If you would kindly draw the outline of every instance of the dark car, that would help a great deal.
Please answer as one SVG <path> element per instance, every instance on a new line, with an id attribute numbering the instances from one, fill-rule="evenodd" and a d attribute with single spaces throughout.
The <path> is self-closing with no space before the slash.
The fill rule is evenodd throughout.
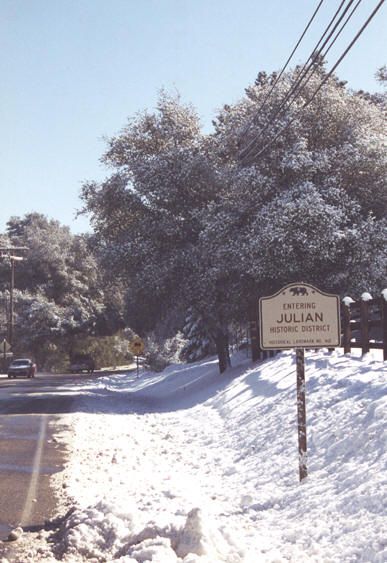
<path id="1" fill-rule="evenodd" d="M 28 359 L 17 359 L 12 361 L 8 368 L 8 378 L 24 377 L 31 378 L 35 377 L 36 371 L 36 364 L 32 360 Z"/>
<path id="2" fill-rule="evenodd" d="M 70 371 L 73 373 L 80 373 L 86 371 L 92 374 L 95 368 L 95 363 L 92 357 L 88 355 L 80 355 L 74 357 L 71 362 L 70 367 Z"/>

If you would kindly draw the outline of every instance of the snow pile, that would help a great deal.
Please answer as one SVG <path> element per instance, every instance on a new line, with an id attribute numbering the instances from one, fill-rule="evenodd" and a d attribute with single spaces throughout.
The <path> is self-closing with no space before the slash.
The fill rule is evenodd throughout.
<path id="1" fill-rule="evenodd" d="M 67 421 L 72 430 L 61 438 L 68 442 L 71 457 L 64 473 L 54 477 L 59 491 L 65 483 L 66 495 L 75 507 L 51 541 L 55 555 L 63 561 L 109 561 L 173 563 L 260 562 L 384 562 L 387 558 L 387 544 L 385 532 L 386 480 L 386 401 L 385 367 L 370 355 L 362 359 L 322 352 L 306 352 L 308 451 L 309 477 L 300 486 L 298 479 L 295 368 L 294 353 L 287 352 L 260 364 L 252 364 L 241 356 L 233 369 L 220 377 L 215 361 L 204 361 L 189 365 L 171 366 L 161 374 L 145 373 L 138 379 L 131 373 L 100 378 L 86 388 Z"/>
<path id="2" fill-rule="evenodd" d="M 171 525 L 161 527 L 151 521 L 141 530 L 136 530 L 133 515 L 137 513 L 136 508 L 132 512 L 127 508 L 119 510 L 116 503 L 110 505 L 100 501 L 97 505 L 86 509 L 75 509 L 65 522 L 57 536 L 60 539 L 55 549 L 60 559 L 74 561 L 95 559 L 99 561 L 142 561 L 174 562 L 183 561 L 187 563 L 223 561 L 241 561 L 240 557 L 229 558 L 229 546 L 199 508 L 192 509 L 187 516 L 185 524 L 181 528 Z"/>

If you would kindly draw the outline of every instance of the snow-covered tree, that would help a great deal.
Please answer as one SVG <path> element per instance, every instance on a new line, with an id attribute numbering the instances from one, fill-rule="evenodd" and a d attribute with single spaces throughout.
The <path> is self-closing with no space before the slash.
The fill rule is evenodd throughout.
<path id="1" fill-rule="evenodd" d="M 87 244 L 86 238 L 81 235 L 72 235 L 68 227 L 61 225 L 57 220 L 50 220 L 40 213 L 30 213 L 21 218 L 15 216 L 7 222 L 7 233 L 13 245 L 27 247 L 28 249 L 22 262 L 18 263 L 17 272 L 18 289 L 35 291 L 39 288 L 47 297 L 52 299 L 57 303 L 65 305 L 71 301 L 72 297 L 81 295 L 85 299 L 90 299 L 98 297 L 98 286 L 96 262 Z"/>
<path id="2" fill-rule="evenodd" d="M 190 308 L 187 314 L 183 330 L 183 336 L 186 340 L 186 342 L 180 353 L 181 358 L 189 362 L 193 362 L 202 359 L 215 352 L 213 342 L 208 331 L 206 323 L 201 316 L 197 314 L 193 308 Z"/>
<path id="3" fill-rule="evenodd" d="M 44 364 L 44 355 L 47 350 L 46 344 L 54 344 L 61 338 L 82 333 L 96 333 L 98 322 L 105 311 L 104 298 L 100 283 L 96 261 L 92 254 L 86 236 L 72 235 L 67 227 L 38 213 L 31 213 L 21 218 L 12 217 L 7 224 L 7 237 L 10 245 L 27 247 L 22 261 L 18 261 L 15 270 L 14 311 L 14 351 L 20 353 L 30 353 Z M 2 296 L 0 300 L 9 303 L 9 288 L 10 266 L 8 258 L 4 257 L 1 263 L 2 283 Z"/>
<path id="4" fill-rule="evenodd" d="M 130 324 L 140 333 L 152 329 L 157 322 L 175 308 L 181 311 L 188 308 L 197 299 L 199 293 L 197 280 L 203 269 L 200 265 L 201 260 L 197 253 L 197 243 L 201 227 L 199 213 L 217 196 L 219 189 L 217 176 L 208 150 L 206 137 L 201 135 L 198 117 L 191 107 L 183 105 L 179 99 L 162 93 L 155 114 L 145 112 L 134 117 L 119 135 L 111 140 L 103 161 L 114 169 L 113 175 L 101 184 L 89 183 L 84 185 L 82 194 L 86 210 L 90 213 L 105 268 L 113 269 L 127 285 L 128 316 Z M 210 311 L 211 318 L 217 327 L 213 332 L 216 339 L 222 320 Z M 215 301 L 209 299 L 210 307 L 216 307 Z M 208 308 L 202 314 L 207 315 Z"/>
<path id="5" fill-rule="evenodd" d="M 357 264 L 375 259 L 380 265 L 379 270 L 386 270 L 386 256 L 382 249 L 385 239 L 384 219 L 387 208 L 385 133 L 382 105 L 349 90 L 335 77 L 330 78 L 308 107 L 302 108 L 326 75 L 321 64 L 319 70 L 292 105 L 287 106 L 272 120 L 287 91 L 296 78 L 298 70 L 287 73 L 267 98 L 275 77 L 261 73 L 254 85 L 246 90 L 246 97 L 233 106 L 225 106 L 215 122 L 214 148 L 223 165 L 224 177 L 222 197 L 212 203 L 203 217 L 204 229 L 201 236 L 216 265 L 228 275 L 230 288 L 227 292 L 229 300 L 236 282 L 239 286 L 238 297 L 247 297 L 250 292 L 268 292 L 287 282 L 297 279 L 314 282 L 326 289 L 345 291 L 356 280 L 365 287 L 377 284 L 375 269 L 360 269 Z M 364 242 L 374 236 L 374 251 L 370 254 L 370 245 Z M 231 277 L 230 267 L 235 271 Z"/>
<path id="6" fill-rule="evenodd" d="M 316 94 L 317 87 L 327 77 L 323 62 L 316 61 L 317 70 L 292 103 L 282 103 L 289 89 L 297 79 L 300 68 L 285 73 L 273 90 L 277 75 L 262 72 L 240 101 L 233 105 L 225 105 L 214 121 L 214 133 L 202 135 L 197 115 L 192 108 L 163 93 L 155 113 L 145 112 L 134 117 L 118 136 L 111 139 L 103 160 L 114 172 L 105 182 L 84 184 L 82 195 L 86 212 L 90 213 L 105 268 L 115 273 L 127 288 L 127 313 L 139 333 L 149 330 L 170 310 L 187 311 L 191 306 L 202 319 L 217 349 L 222 371 L 227 365 L 227 327 L 230 321 L 246 321 L 258 296 L 276 290 L 280 285 L 295 280 L 309 281 L 326 290 L 346 292 L 353 286 L 373 287 L 380 283 L 386 269 L 384 218 L 387 206 L 384 101 L 351 91 L 336 77 L 332 76 Z M 374 258 L 378 267 L 369 266 Z"/>

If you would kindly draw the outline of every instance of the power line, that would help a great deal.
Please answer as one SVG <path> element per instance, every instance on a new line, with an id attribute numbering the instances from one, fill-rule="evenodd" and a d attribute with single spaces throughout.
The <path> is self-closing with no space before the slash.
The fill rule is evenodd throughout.
<path id="1" fill-rule="evenodd" d="M 342 1 L 329 23 L 324 32 L 304 64 L 295 81 L 291 86 L 280 104 L 270 118 L 272 120 L 276 118 L 283 106 L 299 85 L 301 81 L 310 69 L 315 59 L 312 58 L 326 34 L 336 18 L 344 4 L 346 0 L 342 0 Z M 254 147 L 259 135 L 266 129 L 270 123 L 270 119 L 260 130 L 258 134 L 250 142 L 247 147 L 241 150 L 240 155 L 242 161 Z M 260 110 L 258 110 L 253 120 L 254 122 Z M 312 63 L 308 66 L 309 60 Z"/>
<path id="2" fill-rule="evenodd" d="M 324 59 L 337 39 L 340 35 L 359 6 L 362 0 L 358 0 L 357 4 L 355 6 L 336 35 L 327 49 L 322 55 Z"/>
<path id="3" fill-rule="evenodd" d="M 265 106 L 268 99 L 278 83 L 300 44 L 306 33 L 312 23 L 320 8 L 324 0 L 320 0 L 318 5 L 300 37 L 287 60 L 281 70 L 279 74 L 276 78 L 270 90 L 266 95 L 260 107 L 257 112 L 258 115 Z M 246 134 L 249 129 L 254 122 L 256 117 L 248 124 L 242 134 Z"/>
<path id="4" fill-rule="evenodd" d="M 313 94 L 304 104 L 300 109 L 300 111 L 307 107 L 313 100 L 317 94 L 328 80 L 342 61 L 359 38 L 360 36 L 369 24 L 380 8 L 385 0 L 381 0 L 351 42 L 324 79 L 317 88 Z M 252 158 L 257 158 L 270 147 L 285 130 L 296 120 L 297 116 L 296 116 L 288 122 L 275 136 L 272 140 L 268 143 L 257 153 Z"/>
<path id="5" fill-rule="evenodd" d="M 292 85 L 281 104 L 281 106 L 295 93 L 300 89 L 301 82 L 307 75 L 315 64 L 316 59 L 321 55 L 322 50 L 332 35 L 344 16 L 346 12 L 354 1 L 355 0 L 350 0 L 348 5 L 344 9 L 343 13 L 338 20 L 321 47 L 320 46 L 321 43 L 340 12 L 346 0 L 342 0 L 342 1 L 319 40 L 306 61 L 301 70 L 294 84 Z M 314 70 L 313 68 L 312 73 L 313 75 Z"/>
<path id="6" fill-rule="evenodd" d="M 333 23 L 343 4 L 343 1 L 333 17 L 327 28 L 309 57 L 309 58 L 304 66 L 304 69 L 310 59 L 310 62 L 308 66 L 292 87 L 290 91 L 281 105 L 283 106 L 293 95 L 293 102 L 301 91 L 301 84 L 303 79 L 307 77 L 308 73 L 310 73 L 306 81 L 302 86 L 304 88 L 316 70 L 316 62 L 321 58 L 323 59 L 338 37 L 350 18 L 348 18 L 338 34 L 334 38 L 325 53 L 323 53 L 323 49 L 327 44 L 354 1 L 355 0 L 350 0 L 348 5 L 344 9 L 338 20 L 331 31 L 330 31 L 328 36 L 320 47 L 320 44 Z"/>
<path id="7" fill-rule="evenodd" d="M 326 52 L 322 55 L 323 50 L 355 0 L 350 0 L 336 23 L 334 23 L 345 2 L 345 0 L 343 0 L 331 19 L 323 34 L 312 51 L 302 68 L 296 80 L 290 88 L 270 119 L 260 130 L 253 140 L 241 151 L 240 156 L 241 160 L 246 159 L 252 151 L 260 135 L 265 132 L 279 115 L 289 100 L 293 97 L 289 104 L 292 104 L 300 93 L 302 88 L 304 88 L 310 80 L 317 68 L 316 62 L 319 58 L 324 57 L 335 42 L 359 4 L 360 0 L 346 21 L 329 46 Z M 328 32 L 328 36 L 320 47 L 321 43 Z M 333 24 L 335 25 L 329 33 L 329 30 Z M 305 80 L 304 84 L 301 83 Z"/>

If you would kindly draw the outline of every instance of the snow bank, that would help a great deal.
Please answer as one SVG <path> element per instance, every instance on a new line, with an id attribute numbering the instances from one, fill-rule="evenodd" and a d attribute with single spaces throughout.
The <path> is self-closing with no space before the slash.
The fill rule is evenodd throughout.
<path id="1" fill-rule="evenodd" d="M 109 505 L 103 501 L 94 506 L 86 509 L 75 509 L 65 522 L 56 537 L 56 552 L 61 560 L 72 561 L 85 560 L 138 562 L 153 561 L 170 563 L 182 561 L 186 563 L 224 561 L 241 561 L 239 557 L 229 557 L 229 547 L 223 537 L 205 517 L 199 508 L 192 509 L 188 514 L 184 526 L 178 527 L 171 525 L 161 527 L 151 521 L 142 530 L 136 529 L 134 515 L 137 511 L 130 511 L 127 506 L 120 511 L 116 503 Z"/>
<path id="2" fill-rule="evenodd" d="M 309 476 L 301 486 L 298 481 L 295 372 L 294 353 L 286 352 L 255 366 L 240 356 L 235 367 L 223 376 L 218 375 L 215 361 L 205 361 L 189 366 L 171 366 L 161 374 L 143 373 L 138 381 L 133 374 L 101 377 L 85 392 L 67 421 L 73 430 L 61 438 L 68 442 L 71 457 L 64 473 L 54 477 L 59 491 L 63 486 L 75 509 L 52 540 L 54 553 L 64 561 L 109 561 L 174 563 L 259 562 L 383 562 L 387 560 L 387 544 L 385 532 L 386 480 L 386 369 L 370 355 L 362 359 L 348 357 L 340 353 L 306 352 Z"/>

